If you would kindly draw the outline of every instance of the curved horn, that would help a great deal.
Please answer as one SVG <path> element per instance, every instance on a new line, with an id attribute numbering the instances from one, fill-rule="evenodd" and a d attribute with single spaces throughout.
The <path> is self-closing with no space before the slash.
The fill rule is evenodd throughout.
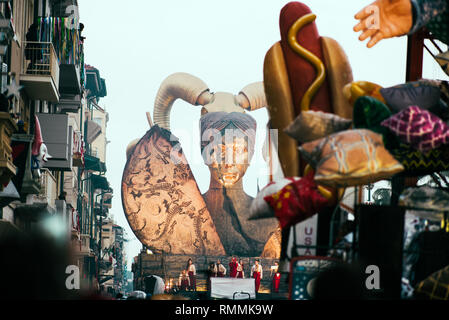
<path id="1" fill-rule="evenodd" d="M 264 86 L 263 82 L 257 82 L 248 85 L 242 89 L 236 98 L 240 106 L 244 109 L 252 111 L 262 108 L 267 106 L 266 96 L 265 95 Z"/>
<path id="2" fill-rule="evenodd" d="M 188 73 L 176 73 L 167 77 L 162 83 L 156 96 L 153 115 L 154 123 L 165 129 L 170 130 L 170 111 L 172 106 L 176 99 L 181 99 L 193 105 L 203 105 L 209 103 L 212 97 L 208 87 L 202 80 Z"/>

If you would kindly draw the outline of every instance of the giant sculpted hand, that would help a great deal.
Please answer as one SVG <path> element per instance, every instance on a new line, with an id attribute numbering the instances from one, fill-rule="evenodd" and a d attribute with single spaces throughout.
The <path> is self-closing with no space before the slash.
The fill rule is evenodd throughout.
<path id="1" fill-rule="evenodd" d="M 412 5 L 410 0 L 377 0 L 370 5 L 365 7 L 355 15 L 355 18 L 360 21 L 354 28 L 355 32 L 363 31 L 358 40 L 363 41 L 370 37 L 370 40 L 367 45 L 368 49 L 372 47 L 381 40 L 407 34 L 412 29 L 413 19 Z"/>

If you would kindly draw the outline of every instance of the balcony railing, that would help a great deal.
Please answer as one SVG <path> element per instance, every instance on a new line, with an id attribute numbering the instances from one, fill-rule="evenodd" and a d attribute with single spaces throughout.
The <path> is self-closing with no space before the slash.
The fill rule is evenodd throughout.
<path id="1" fill-rule="evenodd" d="M 78 241 L 77 237 L 76 239 L 72 240 L 72 246 L 74 250 L 73 251 L 75 255 L 79 255 L 88 256 L 92 255 L 92 251 L 90 248 L 90 235 L 81 233 Z"/>
<path id="2" fill-rule="evenodd" d="M 47 202 L 50 207 L 55 208 L 56 195 L 57 191 L 57 183 L 56 179 L 51 173 L 48 169 L 42 169 L 41 168 L 42 172 L 40 179 L 41 188 L 40 192 L 38 196 L 40 201 L 41 200 Z"/>
<path id="3" fill-rule="evenodd" d="M 12 156 L 11 137 L 13 132 L 17 130 L 16 124 L 10 117 L 9 113 L 4 112 L 0 112 L 0 191 L 2 191 L 4 186 L 8 184 L 11 179 L 16 173 L 16 168 L 14 165 Z"/>
<path id="4" fill-rule="evenodd" d="M 25 86 L 25 90 L 27 94 L 31 99 L 55 102 L 59 101 L 59 62 L 52 43 L 48 42 L 36 42 L 24 41 L 23 46 L 24 50 L 22 66 L 22 70 L 20 78 L 20 82 Z"/>
<path id="5" fill-rule="evenodd" d="M 59 91 L 61 96 L 68 95 L 80 95 L 85 80 L 84 57 L 84 47 L 80 32 L 77 27 L 74 29 L 72 19 L 59 16 L 52 17 L 38 18 L 37 25 L 37 30 L 38 40 L 42 42 L 52 42 L 60 64 L 60 74 Z M 58 15 L 57 11 L 53 13 Z M 68 5 L 63 6 L 65 9 Z"/>

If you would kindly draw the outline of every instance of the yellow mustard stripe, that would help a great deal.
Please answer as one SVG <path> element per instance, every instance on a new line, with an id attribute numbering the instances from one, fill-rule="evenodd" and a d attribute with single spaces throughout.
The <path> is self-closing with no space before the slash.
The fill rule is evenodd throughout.
<path id="1" fill-rule="evenodd" d="M 316 15 L 312 13 L 304 16 L 298 19 L 292 26 L 289 30 L 288 35 L 288 42 L 293 51 L 312 64 L 317 72 L 317 76 L 315 80 L 312 84 L 308 89 L 302 98 L 300 107 L 302 111 L 308 111 L 310 108 L 311 101 L 319 89 L 325 81 L 326 73 L 325 67 L 322 61 L 316 56 L 311 52 L 306 49 L 299 44 L 296 38 L 298 32 L 306 25 L 316 20 Z"/>

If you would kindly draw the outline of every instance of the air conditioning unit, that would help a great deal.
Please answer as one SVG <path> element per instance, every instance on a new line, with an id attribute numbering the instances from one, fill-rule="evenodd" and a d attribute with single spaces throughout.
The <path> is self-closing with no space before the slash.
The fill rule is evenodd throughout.
<path id="1" fill-rule="evenodd" d="M 72 171 L 73 145 L 73 128 L 69 124 L 69 120 L 68 115 L 62 114 L 42 114 L 37 114 L 41 128 L 43 141 L 47 147 L 49 155 L 52 156 L 46 163 L 44 167 L 55 170 L 64 171 Z"/>

